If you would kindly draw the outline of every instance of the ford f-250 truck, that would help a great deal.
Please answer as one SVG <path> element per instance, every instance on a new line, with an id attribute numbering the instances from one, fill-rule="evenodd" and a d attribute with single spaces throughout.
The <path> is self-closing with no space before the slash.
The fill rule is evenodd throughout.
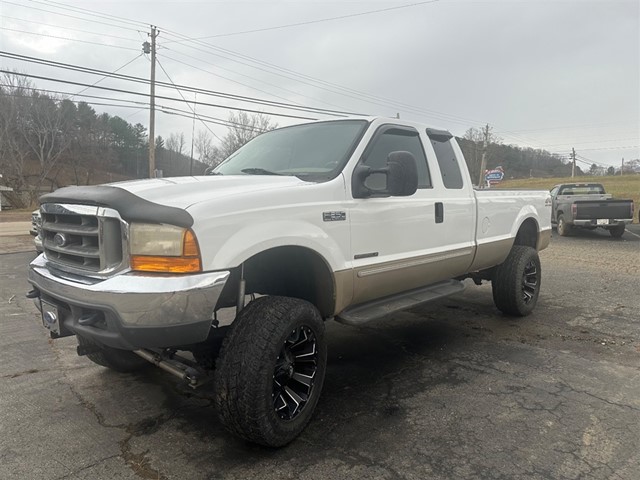
<path id="1" fill-rule="evenodd" d="M 571 183 L 557 185 L 552 188 L 550 192 L 552 199 L 552 225 L 556 225 L 559 236 L 568 236 L 574 227 L 590 229 L 603 228 L 609 231 L 610 235 L 615 238 L 620 238 L 624 233 L 627 224 L 633 223 L 634 204 L 633 200 L 612 199 L 612 195 L 606 194 L 603 185 L 595 183 Z"/>
<path id="2" fill-rule="evenodd" d="M 323 321 L 332 319 L 349 324 L 358 324 L 464 290 L 463 279 L 491 280 L 494 305 L 507 315 L 524 316 L 534 310 L 540 290 L 541 271 L 538 251 L 549 245 L 551 206 L 548 191 L 475 191 L 458 145 L 450 133 L 403 120 L 379 118 L 351 118 L 291 126 L 262 134 L 234 153 L 207 176 L 140 180 L 101 186 L 64 188 L 41 197 L 43 253 L 30 264 L 29 279 L 34 288 L 29 294 L 40 306 L 43 322 L 53 338 L 77 335 L 78 352 L 96 363 L 120 371 L 133 371 L 151 362 L 196 387 L 213 376 L 219 417 L 230 431 L 253 442 L 273 446 L 284 445 L 297 436 L 309 421 L 323 386 L 327 356 Z"/>

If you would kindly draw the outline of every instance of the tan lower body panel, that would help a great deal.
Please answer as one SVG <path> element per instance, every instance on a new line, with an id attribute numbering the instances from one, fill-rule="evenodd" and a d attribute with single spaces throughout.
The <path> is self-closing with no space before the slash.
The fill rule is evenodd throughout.
<path id="1" fill-rule="evenodd" d="M 429 255 L 357 268 L 353 274 L 353 296 L 351 304 L 358 304 L 374 299 L 420 287 L 458 276 L 467 272 L 476 247 L 469 247 L 448 252 Z"/>
<path id="2" fill-rule="evenodd" d="M 504 261 L 509 253 L 514 242 L 514 238 L 508 238 L 506 239 L 480 244 L 477 247 L 476 255 L 470 269 L 473 272 L 492 267 L 501 263 Z"/>
<path id="3" fill-rule="evenodd" d="M 551 228 L 547 230 L 544 230 L 540 232 L 539 231 L 537 245 L 537 250 L 540 251 L 548 247 L 552 234 Z"/>
<path id="4" fill-rule="evenodd" d="M 335 298 L 335 304 L 334 315 L 336 315 L 347 307 L 352 304 L 353 294 L 353 270 L 349 269 L 334 272 Z"/>
<path id="5" fill-rule="evenodd" d="M 343 270 L 334 273 L 336 293 L 335 302 L 335 315 L 347 307 L 385 296 L 398 293 L 452 278 L 468 273 L 492 267 L 504 261 L 512 247 L 515 238 L 505 239 L 440 254 L 434 254 L 362 267 L 352 270 Z M 542 250 L 548 246 L 551 236 L 551 229 L 538 233 L 537 249 Z"/>

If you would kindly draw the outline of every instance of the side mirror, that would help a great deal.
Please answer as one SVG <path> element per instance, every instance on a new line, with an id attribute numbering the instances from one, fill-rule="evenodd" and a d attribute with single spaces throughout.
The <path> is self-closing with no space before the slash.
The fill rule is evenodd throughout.
<path id="1" fill-rule="evenodd" d="M 386 168 L 374 169 L 365 165 L 360 165 L 355 169 L 352 184 L 353 194 L 355 198 L 365 198 L 375 196 L 411 196 L 417 191 L 418 183 L 418 179 L 417 166 L 415 158 L 410 152 L 404 151 L 396 151 L 389 154 L 387 158 L 387 164 Z M 366 179 L 373 174 L 382 174 L 386 175 L 386 189 L 373 189 L 365 185 Z"/>

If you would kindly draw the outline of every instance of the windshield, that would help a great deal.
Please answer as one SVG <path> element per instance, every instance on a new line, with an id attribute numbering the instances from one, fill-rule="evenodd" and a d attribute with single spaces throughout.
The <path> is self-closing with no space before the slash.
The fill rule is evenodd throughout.
<path id="1" fill-rule="evenodd" d="M 302 177 L 306 180 L 320 180 L 333 178 L 340 172 L 355 148 L 368 123 L 364 120 L 345 120 L 341 121 L 322 122 L 293 126 L 267 132 L 253 139 L 230 156 L 210 173 L 214 175 L 289 175 Z"/>

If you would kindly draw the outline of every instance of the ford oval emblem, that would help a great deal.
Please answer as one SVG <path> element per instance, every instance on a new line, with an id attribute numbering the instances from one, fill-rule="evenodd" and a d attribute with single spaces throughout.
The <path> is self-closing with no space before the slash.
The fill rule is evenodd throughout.
<path id="1" fill-rule="evenodd" d="M 66 235 L 62 233 L 56 233 L 53 239 L 54 244 L 59 247 L 63 247 L 67 245 L 68 243 L 68 239 Z"/>

